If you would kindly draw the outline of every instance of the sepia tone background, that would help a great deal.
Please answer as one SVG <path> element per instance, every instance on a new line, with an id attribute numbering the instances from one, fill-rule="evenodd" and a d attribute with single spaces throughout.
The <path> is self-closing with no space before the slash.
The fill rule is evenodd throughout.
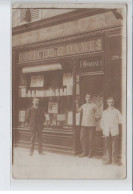
<path id="1" fill-rule="evenodd" d="M 125 160 L 126 154 L 122 147 L 125 134 L 120 127 L 119 148 L 119 156 L 123 165 L 119 167 L 103 166 L 101 159 L 104 152 L 104 138 L 98 122 L 95 143 L 95 158 L 90 160 L 86 158 L 82 160 L 76 156 L 81 152 L 80 140 L 79 142 L 81 115 L 76 114 L 76 102 L 83 105 L 86 92 L 91 92 L 93 97 L 93 101 L 99 106 L 99 115 L 101 115 L 102 110 L 106 108 L 106 97 L 113 96 L 115 100 L 115 107 L 119 109 L 125 117 L 122 105 L 125 93 L 126 78 L 123 73 L 126 67 L 126 62 L 123 68 L 123 60 L 124 56 L 122 44 L 125 37 L 123 33 L 125 14 L 125 8 L 110 9 L 100 8 L 65 8 L 45 9 L 44 7 L 40 9 L 32 9 L 30 4 L 29 9 L 25 9 L 29 5 L 19 5 L 14 4 L 12 11 L 12 47 L 13 61 L 12 65 L 13 69 L 13 134 L 13 178 L 33 178 L 92 179 L 119 179 L 125 177 Z M 42 157 L 38 156 L 36 152 L 31 159 L 28 154 L 31 135 L 29 128 L 24 125 L 25 119 L 25 112 L 32 104 L 32 97 L 37 96 L 40 98 L 40 106 L 44 108 L 44 112 L 47 118 L 44 124 L 43 137 L 43 147 L 47 154 Z M 50 114 L 48 107 L 50 103 L 53 103 L 53 113 Z"/>

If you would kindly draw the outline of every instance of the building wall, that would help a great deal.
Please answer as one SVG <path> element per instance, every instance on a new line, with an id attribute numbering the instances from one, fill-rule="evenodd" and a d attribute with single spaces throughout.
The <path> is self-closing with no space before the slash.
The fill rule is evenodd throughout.
<path id="1" fill-rule="evenodd" d="M 41 19 L 45 19 L 51 17 L 61 14 L 73 11 L 75 9 L 48 9 L 44 8 L 46 9 L 39 9 L 39 13 L 40 11 L 39 15 L 40 17 L 36 19 L 36 21 Z M 16 9 L 12 9 L 13 18 L 12 19 L 12 26 L 14 27 L 22 25 L 22 24 L 20 21 L 20 9 L 18 8 Z M 28 22 L 26 22 L 26 21 L 22 23 L 25 24 Z"/>
<path id="2" fill-rule="evenodd" d="M 45 28 L 24 33 L 16 35 L 13 35 L 12 40 L 12 45 L 13 47 L 31 44 L 52 39 L 60 38 L 66 36 L 82 33 L 92 31 L 98 30 L 100 29 L 112 27 L 121 25 L 122 24 L 122 20 L 120 19 L 116 19 L 116 18 L 112 12 L 106 12 L 108 13 L 101 14 L 94 16 L 84 18 L 69 22 L 63 23 L 58 25 L 52 26 Z"/>

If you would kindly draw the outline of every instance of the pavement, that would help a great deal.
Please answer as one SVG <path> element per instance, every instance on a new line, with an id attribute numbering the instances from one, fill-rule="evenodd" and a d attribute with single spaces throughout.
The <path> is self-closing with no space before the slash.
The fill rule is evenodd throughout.
<path id="1" fill-rule="evenodd" d="M 121 179 L 126 178 L 126 170 L 125 166 L 121 165 L 122 166 L 108 165 L 103 165 L 102 159 L 94 158 L 89 158 L 85 157 L 81 158 L 77 156 L 63 154 L 59 154 L 50 152 L 45 152 L 44 155 L 39 155 L 37 151 L 35 150 L 33 155 L 31 157 L 29 154 L 29 150 L 20 148 L 14 148 L 14 153 L 13 157 L 14 161 L 12 168 L 12 175 L 14 179 L 79 179 L 83 180 L 87 179 Z"/>

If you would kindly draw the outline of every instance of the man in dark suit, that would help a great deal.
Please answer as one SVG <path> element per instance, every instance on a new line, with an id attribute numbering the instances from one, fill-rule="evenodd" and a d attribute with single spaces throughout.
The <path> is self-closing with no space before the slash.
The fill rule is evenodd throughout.
<path id="1" fill-rule="evenodd" d="M 30 125 L 32 133 L 30 149 L 30 155 L 33 155 L 35 139 L 37 133 L 38 137 L 38 150 L 39 154 L 43 154 L 42 149 L 42 131 L 43 127 L 44 115 L 42 111 L 39 107 L 39 98 L 33 98 L 33 102 L 32 100 L 33 106 L 28 109 L 26 113 L 26 122 L 29 126 Z"/>

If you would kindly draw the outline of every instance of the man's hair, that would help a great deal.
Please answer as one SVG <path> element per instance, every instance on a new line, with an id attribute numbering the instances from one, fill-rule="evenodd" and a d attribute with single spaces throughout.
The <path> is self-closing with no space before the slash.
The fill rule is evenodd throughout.
<path id="1" fill-rule="evenodd" d="M 39 101 L 39 98 L 37 97 L 33 97 L 32 100 L 33 103 L 34 99 L 38 99 Z"/>
<path id="2" fill-rule="evenodd" d="M 85 98 L 88 94 L 91 98 L 92 97 L 91 93 L 86 93 Z"/>
<path id="3" fill-rule="evenodd" d="M 111 100 L 113 100 L 115 103 L 114 97 L 110 96 L 112 97 L 107 97 L 106 101 Z"/>

